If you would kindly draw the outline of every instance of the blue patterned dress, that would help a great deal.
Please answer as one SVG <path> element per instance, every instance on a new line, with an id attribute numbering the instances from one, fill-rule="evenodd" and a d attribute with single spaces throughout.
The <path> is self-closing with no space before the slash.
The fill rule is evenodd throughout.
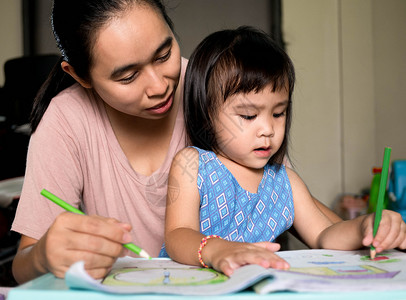
<path id="1" fill-rule="evenodd" d="M 291 227 L 294 217 L 294 210 L 291 186 L 284 165 L 277 169 L 276 165 L 265 165 L 264 170 L 264 175 L 259 185 L 257 193 L 251 193 L 243 189 L 228 169 L 224 166 L 213 152 L 196 148 L 199 152 L 199 169 L 197 183 L 201 198 L 200 209 L 200 231 L 205 235 L 216 234 L 229 241 L 251 242 L 272 241 L 282 233 Z"/>
<path id="2" fill-rule="evenodd" d="M 264 166 L 264 175 L 259 185 L 257 193 L 252 193 L 243 189 L 232 174 L 221 162 L 214 152 L 193 147 L 199 151 L 199 165 L 197 183 L 200 196 L 200 232 L 207 236 L 214 234 L 221 236 L 224 240 L 244 242 L 274 241 L 278 236 L 292 226 L 294 217 L 294 207 L 291 186 L 284 166 L 268 165 Z M 164 246 L 159 256 L 167 256 Z"/>

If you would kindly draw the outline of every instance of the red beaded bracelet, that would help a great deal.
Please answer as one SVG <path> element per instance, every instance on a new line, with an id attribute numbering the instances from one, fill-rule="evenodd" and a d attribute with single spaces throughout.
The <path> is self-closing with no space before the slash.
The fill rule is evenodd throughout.
<path id="1" fill-rule="evenodd" d="M 200 246 L 198 251 L 198 255 L 199 261 L 202 266 L 206 268 L 210 268 L 203 262 L 202 256 L 202 253 L 201 253 L 204 247 L 207 243 L 209 239 L 213 238 L 217 238 L 222 239 L 220 236 L 216 235 L 208 235 L 210 236 L 203 237 L 200 243 Z"/>

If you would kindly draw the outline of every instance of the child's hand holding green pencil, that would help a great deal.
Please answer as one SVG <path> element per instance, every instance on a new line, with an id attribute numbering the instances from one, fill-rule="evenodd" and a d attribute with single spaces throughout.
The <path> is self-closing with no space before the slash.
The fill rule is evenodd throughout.
<path id="1" fill-rule="evenodd" d="M 381 177 L 379 189 L 378 196 L 377 204 L 375 214 L 373 232 L 373 237 L 374 235 L 374 238 L 378 231 L 379 225 L 382 217 L 383 203 L 386 190 L 390 159 L 391 152 L 391 148 L 386 147 L 384 153 L 384 157 L 383 161 Z M 376 251 L 375 247 L 371 244 L 370 255 L 370 259 L 374 259 L 376 255 Z"/>

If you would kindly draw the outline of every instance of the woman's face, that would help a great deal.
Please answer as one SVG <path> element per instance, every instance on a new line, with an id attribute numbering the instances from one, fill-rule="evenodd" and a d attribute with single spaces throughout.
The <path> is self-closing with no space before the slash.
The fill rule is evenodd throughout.
<path id="1" fill-rule="evenodd" d="M 134 5 L 133 7 L 114 18 L 99 30 L 93 49 L 93 66 L 90 70 L 92 87 L 108 106 L 120 112 L 130 115 L 148 119 L 161 119 L 169 114 L 174 100 L 175 91 L 179 82 L 181 57 L 179 47 L 170 28 L 161 16 L 154 10 L 147 6 Z"/>

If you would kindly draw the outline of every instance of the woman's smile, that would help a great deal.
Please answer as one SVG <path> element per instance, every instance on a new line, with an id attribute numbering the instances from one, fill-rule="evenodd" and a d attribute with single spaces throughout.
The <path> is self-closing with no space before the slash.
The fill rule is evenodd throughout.
<path id="1" fill-rule="evenodd" d="M 148 111 L 154 114 L 164 114 L 168 112 L 171 108 L 173 103 L 173 94 L 174 96 L 173 92 L 168 98 L 167 100 L 153 107 L 147 109 L 147 111 Z"/>

